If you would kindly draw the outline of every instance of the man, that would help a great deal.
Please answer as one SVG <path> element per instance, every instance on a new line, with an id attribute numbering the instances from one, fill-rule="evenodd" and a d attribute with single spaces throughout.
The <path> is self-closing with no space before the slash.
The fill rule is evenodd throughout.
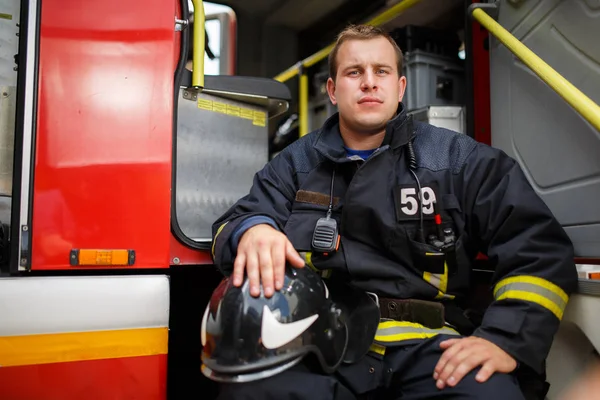
<path id="1" fill-rule="evenodd" d="M 504 153 L 454 132 L 411 121 L 402 104 L 407 79 L 402 75 L 402 53 L 393 40 L 380 29 L 368 26 L 352 26 L 341 32 L 329 58 L 330 72 L 327 88 L 331 101 L 340 110 L 318 130 L 294 142 L 257 174 L 251 191 L 214 224 L 213 256 L 217 265 L 233 264 L 233 281 L 238 286 L 247 273 L 253 297 L 261 294 L 261 285 L 267 298 L 281 288 L 285 261 L 298 268 L 306 265 L 379 296 L 382 319 L 373 351 L 357 364 L 341 366 L 335 376 L 317 375 L 302 366 L 258 382 L 224 386 L 222 398 L 298 398 L 323 399 L 360 397 L 417 399 L 450 398 L 523 399 L 515 377 L 516 370 L 529 370 L 543 375 L 544 361 L 576 280 L 572 246 L 566 234 L 528 183 L 518 164 Z M 470 290 L 471 262 L 479 252 L 486 254 L 494 266 L 494 298 L 482 320 L 473 326 L 460 307 Z M 324 217 L 336 220 L 337 230 L 331 243 L 313 242 L 313 233 Z M 444 320 L 436 320 L 438 306 L 444 305 Z M 409 311 L 399 319 L 397 306 Z"/>

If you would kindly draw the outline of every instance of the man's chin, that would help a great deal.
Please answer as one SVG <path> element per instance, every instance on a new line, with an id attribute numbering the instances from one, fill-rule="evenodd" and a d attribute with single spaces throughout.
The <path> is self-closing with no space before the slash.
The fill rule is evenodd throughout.
<path id="1" fill-rule="evenodd" d="M 375 119 L 361 120 L 356 122 L 356 126 L 358 130 L 367 134 L 376 134 L 381 132 L 385 127 L 388 120 L 380 118 Z"/>

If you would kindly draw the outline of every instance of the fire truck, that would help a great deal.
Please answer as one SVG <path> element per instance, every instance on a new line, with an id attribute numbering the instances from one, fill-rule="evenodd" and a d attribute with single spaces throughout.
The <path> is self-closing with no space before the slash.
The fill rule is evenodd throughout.
<path id="1" fill-rule="evenodd" d="M 547 362 L 548 399 L 556 399 L 597 359 L 600 346 L 600 206 L 600 52 L 595 40 L 600 36 L 600 3 L 596 0 L 510 0 L 479 2 L 468 0 L 338 0 L 329 2 L 284 0 L 222 1 L 220 6 L 199 0 L 93 1 L 65 0 L 0 0 L 0 400 L 215 398 L 217 387 L 200 373 L 200 322 L 209 297 L 222 278 L 211 260 L 211 224 L 250 188 L 254 174 L 283 147 L 314 129 L 334 111 L 323 90 L 327 59 L 336 30 L 353 21 L 385 27 L 403 48 L 408 86 L 406 105 L 415 118 L 450 128 L 502 149 L 519 161 L 531 183 L 563 225 L 574 243 L 580 277 L 578 292 L 571 297 Z M 491 272 L 483 254 L 473 275 L 473 304 L 483 304 L 488 297 Z"/>

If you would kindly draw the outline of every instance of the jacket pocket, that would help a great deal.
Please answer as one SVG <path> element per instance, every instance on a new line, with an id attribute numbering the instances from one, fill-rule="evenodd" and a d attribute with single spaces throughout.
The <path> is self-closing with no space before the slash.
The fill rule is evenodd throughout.
<path id="1" fill-rule="evenodd" d="M 408 243 L 414 267 L 422 271 L 429 272 L 433 274 L 445 274 L 446 253 L 440 251 L 440 249 L 429 244 L 417 241 L 408 236 Z"/>
<path id="2" fill-rule="evenodd" d="M 526 317 L 526 312 L 523 310 L 518 310 L 497 305 L 491 305 L 486 311 L 483 318 L 482 325 L 483 328 L 497 330 L 513 335 L 517 334 L 521 329 Z"/>

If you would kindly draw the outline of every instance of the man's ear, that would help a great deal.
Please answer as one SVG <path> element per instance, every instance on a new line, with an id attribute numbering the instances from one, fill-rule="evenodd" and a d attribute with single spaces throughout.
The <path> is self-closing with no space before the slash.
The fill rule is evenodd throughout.
<path id="1" fill-rule="evenodd" d="M 337 105 L 337 102 L 335 92 L 335 83 L 331 77 L 327 79 L 327 90 L 330 100 L 331 101 L 333 105 Z"/>
<path id="2" fill-rule="evenodd" d="M 405 76 L 401 76 L 398 82 L 399 86 L 399 97 L 398 102 L 401 102 L 404 96 L 406 88 L 407 83 L 406 78 Z"/>

